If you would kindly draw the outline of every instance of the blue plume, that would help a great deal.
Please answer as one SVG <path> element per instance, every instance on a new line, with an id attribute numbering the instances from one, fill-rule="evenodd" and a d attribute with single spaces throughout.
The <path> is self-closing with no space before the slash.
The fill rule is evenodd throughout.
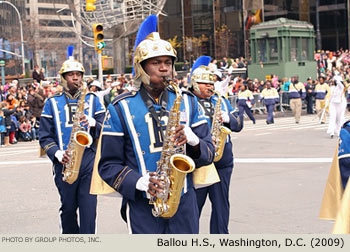
<path id="1" fill-rule="evenodd" d="M 201 66 L 208 66 L 211 60 L 211 57 L 209 56 L 200 56 L 195 62 L 192 67 L 191 72 L 188 78 L 188 82 L 190 82 L 193 71 L 197 68 Z"/>
<path id="2" fill-rule="evenodd" d="M 155 15 L 151 15 L 145 19 L 141 24 L 135 39 L 134 52 L 139 44 L 144 40 L 145 40 L 148 35 L 154 32 L 157 32 L 158 28 L 157 26 L 158 20 L 157 16 Z M 134 68 L 134 66 L 132 70 L 132 74 L 133 76 L 135 75 Z"/>
<path id="3" fill-rule="evenodd" d="M 68 59 L 73 56 L 74 46 L 71 45 L 67 47 L 67 59 Z"/>
<path id="4" fill-rule="evenodd" d="M 140 26 L 140 27 L 136 36 L 134 50 L 136 50 L 137 46 L 150 34 L 153 32 L 157 32 L 157 25 L 158 19 L 156 15 L 151 15 L 145 19 Z"/>

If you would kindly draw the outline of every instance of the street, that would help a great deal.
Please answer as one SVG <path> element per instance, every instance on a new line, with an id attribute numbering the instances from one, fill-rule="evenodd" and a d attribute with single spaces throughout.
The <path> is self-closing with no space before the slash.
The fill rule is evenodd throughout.
<path id="1" fill-rule="evenodd" d="M 333 222 L 318 219 L 319 211 L 324 189 L 337 139 L 332 139 L 326 134 L 327 124 L 319 124 L 315 115 L 303 115 L 300 124 L 295 124 L 292 117 L 275 118 L 275 124 L 267 125 L 264 119 L 259 119 L 254 126 L 250 120 L 245 120 L 245 126 L 242 132 L 233 134 L 235 166 L 231 181 L 230 194 L 231 216 L 230 214 L 229 232 L 235 234 L 310 234 L 331 233 Z M 0 149 L 0 168 L 2 172 L 0 179 L 0 187 L 2 194 L 0 209 L 0 234 L 59 234 L 59 197 L 53 181 L 50 159 L 46 158 L 39 158 L 39 149 L 38 142 L 21 142 L 15 145 Z M 128 233 L 127 227 L 121 218 L 119 214 L 121 199 L 107 196 L 99 196 L 98 203 L 97 234 L 124 234 Z M 210 203 L 208 198 L 200 220 L 200 233 L 209 234 Z M 347 111 L 346 118 L 350 118 Z"/>

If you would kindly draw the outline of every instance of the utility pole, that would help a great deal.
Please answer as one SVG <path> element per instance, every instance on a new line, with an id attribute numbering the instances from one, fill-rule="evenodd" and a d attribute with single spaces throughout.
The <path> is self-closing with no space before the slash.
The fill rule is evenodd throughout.
<path id="1" fill-rule="evenodd" d="M 322 45 L 321 44 L 321 38 L 320 29 L 319 12 L 319 0 L 316 0 L 316 48 L 317 50 L 321 50 Z"/>

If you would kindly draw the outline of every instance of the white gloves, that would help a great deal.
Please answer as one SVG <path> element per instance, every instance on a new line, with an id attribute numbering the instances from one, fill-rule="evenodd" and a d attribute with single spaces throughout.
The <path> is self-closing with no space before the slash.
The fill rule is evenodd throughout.
<path id="1" fill-rule="evenodd" d="M 194 134 L 192 130 L 189 126 L 185 125 L 184 130 L 187 140 L 187 143 L 192 146 L 195 146 L 199 144 L 199 138 Z"/>
<path id="2" fill-rule="evenodd" d="M 343 80 L 341 76 L 342 75 L 337 75 L 333 77 L 334 81 L 336 81 L 338 84 L 338 82 L 342 82 Z"/>
<path id="3" fill-rule="evenodd" d="M 93 118 L 88 116 L 87 118 L 89 126 L 90 127 L 94 127 L 96 124 L 96 120 Z"/>
<path id="4" fill-rule="evenodd" d="M 57 158 L 59 162 L 62 162 L 63 158 L 63 156 L 65 153 L 65 151 L 61 150 L 57 150 L 55 153 L 55 157 Z"/>
<path id="5" fill-rule="evenodd" d="M 228 113 L 222 111 L 221 113 L 221 117 L 224 123 L 229 123 L 230 119 Z"/>
<path id="6" fill-rule="evenodd" d="M 138 189 L 138 190 L 147 192 L 147 189 L 148 191 L 150 180 L 149 182 L 150 176 L 148 172 L 147 174 L 146 174 L 139 178 L 136 184 L 136 189 Z"/>

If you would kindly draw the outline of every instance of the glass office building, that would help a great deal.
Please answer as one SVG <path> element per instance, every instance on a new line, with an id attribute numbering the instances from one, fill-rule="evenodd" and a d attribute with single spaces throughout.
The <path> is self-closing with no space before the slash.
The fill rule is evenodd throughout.
<path id="1" fill-rule="evenodd" d="M 203 35 L 208 39 L 201 44 L 200 49 L 201 54 L 206 54 L 218 58 L 225 56 L 236 57 L 243 56 L 249 53 L 249 49 L 245 48 L 248 44 L 245 30 L 244 30 L 249 13 L 254 14 L 259 8 L 261 11 L 261 17 L 263 21 L 269 21 L 282 17 L 294 20 L 306 21 L 312 24 L 319 35 L 319 49 L 332 50 L 336 50 L 340 48 L 349 48 L 348 29 L 348 7 L 350 0 L 173 0 L 166 3 L 164 9 L 165 16 L 160 18 L 160 31 L 164 38 L 173 38 L 177 36 L 178 40 L 183 42 L 183 37 L 198 38 Z M 180 60 L 194 54 L 194 45 L 186 41 L 177 49 Z M 226 25 L 226 31 L 227 37 L 215 36 L 215 31 Z M 226 43 L 226 47 L 223 51 L 221 44 Z M 188 50 L 193 53 L 188 55 Z M 316 36 L 315 43 L 318 41 Z"/>

